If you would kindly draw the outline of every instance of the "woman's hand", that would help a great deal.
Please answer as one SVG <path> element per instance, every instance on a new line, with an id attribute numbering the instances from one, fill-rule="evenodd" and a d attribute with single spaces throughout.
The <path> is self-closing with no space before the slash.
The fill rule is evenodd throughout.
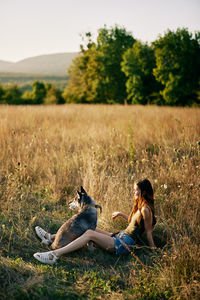
<path id="1" fill-rule="evenodd" d="M 112 215 L 112 219 L 115 219 L 119 216 L 121 216 L 121 212 L 113 212 Z"/>

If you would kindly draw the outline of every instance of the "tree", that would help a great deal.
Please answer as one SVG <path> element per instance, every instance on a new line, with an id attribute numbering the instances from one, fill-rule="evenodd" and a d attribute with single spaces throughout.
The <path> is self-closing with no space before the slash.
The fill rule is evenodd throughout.
<path id="1" fill-rule="evenodd" d="M 9 104 L 13 104 L 11 105 L 18 104 L 22 104 L 21 97 L 22 94 L 20 90 L 16 84 L 15 84 L 8 87 L 5 89 L 5 93 L 3 98 L 4 98 L 6 103 Z"/>
<path id="2" fill-rule="evenodd" d="M 0 87 L 0 104 L 6 104 L 6 100 L 4 98 L 5 94 L 5 90 L 3 86 L 1 84 Z"/>
<path id="3" fill-rule="evenodd" d="M 32 91 L 26 90 L 25 90 L 22 96 L 22 104 L 31 105 L 35 104 L 35 102 L 33 98 L 33 94 Z"/>
<path id="4" fill-rule="evenodd" d="M 99 54 L 97 62 L 101 65 L 97 68 L 96 84 L 95 89 L 97 94 L 100 101 L 106 96 L 107 102 L 122 103 L 126 100 L 127 96 L 126 89 L 126 78 L 125 74 L 121 71 L 121 64 L 123 57 L 124 52 L 134 44 L 135 40 L 130 33 L 123 28 L 119 28 L 116 26 L 109 30 L 105 27 L 99 30 L 99 34 L 97 38 L 97 50 Z"/>
<path id="5" fill-rule="evenodd" d="M 69 69 L 68 72 L 70 74 L 70 78 L 69 82 L 62 95 L 66 102 L 69 103 L 85 103 L 90 101 L 90 91 L 89 86 L 87 83 L 87 59 L 89 55 L 88 50 L 87 55 L 83 54 L 79 56 L 78 56 L 74 59 L 72 64 Z"/>
<path id="6" fill-rule="evenodd" d="M 48 84 L 50 83 L 46 84 L 45 83 L 46 92 L 46 96 L 44 100 L 44 103 L 47 104 L 64 104 L 65 102 L 65 101 L 62 96 L 62 92 L 52 84 Z"/>
<path id="7" fill-rule="evenodd" d="M 108 29 L 105 27 L 98 31 L 97 43 L 93 42 L 90 33 L 86 33 L 86 45 L 85 47 L 81 45 L 81 55 L 74 60 L 73 65 L 70 70 L 71 78 L 68 86 L 64 92 L 64 96 L 67 102 L 76 101 L 76 102 L 105 103 L 123 103 L 126 98 L 126 85 L 125 87 L 126 78 L 125 74 L 122 72 L 121 67 L 122 56 L 127 49 L 132 46 L 135 41 L 131 34 L 127 32 L 124 28 L 118 28 L 116 25 L 114 28 Z"/>
<path id="8" fill-rule="evenodd" d="M 140 41 L 136 41 L 133 46 L 126 51 L 123 56 L 123 60 L 121 64 L 123 73 L 124 72 L 127 77 L 126 88 L 127 88 L 128 100 L 133 104 L 146 104 L 151 102 L 153 94 L 158 91 L 158 85 L 153 74 L 153 69 L 155 66 L 155 55 L 153 49 L 146 44 L 142 44 Z"/>
<path id="9" fill-rule="evenodd" d="M 155 50 L 156 66 L 153 71 L 155 77 L 163 86 L 161 93 L 167 105 L 189 105 L 196 101 L 196 94 L 199 86 L 200 72 L 200 34 L 196 33 L 194 39 L 191 33 L 189 33 L 187 29 L 177 29 L 177 31 L 175 32 L 168 30 L 166 34 L 162 37 L 161 36 L 152 44 Z"/>
<path id="10" fill-rule="evenodd" d="M 45 84 L 43 82 L 35 81 L 33 84 L 32 98 L 34 102 L 34 104 L 42 104 L 44 101 L 46 94 L 47 91 L 46 90 Z"/>

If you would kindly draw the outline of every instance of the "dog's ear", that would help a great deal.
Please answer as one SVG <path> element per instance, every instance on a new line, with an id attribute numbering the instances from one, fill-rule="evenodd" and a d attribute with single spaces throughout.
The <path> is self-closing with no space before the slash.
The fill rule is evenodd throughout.
<path id="1" fill-rule="evenodd" d="M 83 187 L 81 185 L 81 193 L 87 194 Z"/>
<path id="2" fill-rule="evenodd" d="M 77 193 L 80 198 L 81 198 L 82 194 L 82 193 L 77 190 Z"/>

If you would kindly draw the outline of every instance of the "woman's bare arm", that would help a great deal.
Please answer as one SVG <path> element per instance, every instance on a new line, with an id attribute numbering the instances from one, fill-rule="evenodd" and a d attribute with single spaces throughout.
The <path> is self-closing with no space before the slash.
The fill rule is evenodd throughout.
<path id="1" fill-rule="evenodd" d="M 112 217 L 112 219 L 114 219 L 120 216 L 123 217 L 127 222 L 128 220 L 128 215 L 125 214 L 121 212 L 113 212 Z"/>
<path id="2" fill-rule="evenodd" d="M 149 208 L 145 206 L 144 206 L 141 211 L 144 221 L 145 230 L 147 235 L 147 239 L 149 243 L 149 245 L 152 250 L 155 249 L 155 245 L 153 240 L 152 233 L 153 229 L 152 224 L 152 214 Z"/>

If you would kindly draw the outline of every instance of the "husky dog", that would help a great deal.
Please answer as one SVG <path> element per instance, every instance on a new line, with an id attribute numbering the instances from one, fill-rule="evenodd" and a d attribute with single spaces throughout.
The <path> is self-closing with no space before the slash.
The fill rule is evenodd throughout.
<path id="1" fill-rule="evenodd" d="M 83 187 L 81 185 L 81 192 L 77 191 L 77 196 L 74 201 L 69 204 L 70 209 L 74 210 L 78 208 L 78 213 L 65 222 L 60 228 L 56 234 L 55 238 L 51 246 L 53 250 L 60 248 L 68 244 L 83 234 L 87 229 L 95 230 L 97 225 L 97 208 L 100 208 L 100 212 L 102 210 L 101 206 L 97 205 L 95 201 L 89 196 L 87 194 Z"/>

